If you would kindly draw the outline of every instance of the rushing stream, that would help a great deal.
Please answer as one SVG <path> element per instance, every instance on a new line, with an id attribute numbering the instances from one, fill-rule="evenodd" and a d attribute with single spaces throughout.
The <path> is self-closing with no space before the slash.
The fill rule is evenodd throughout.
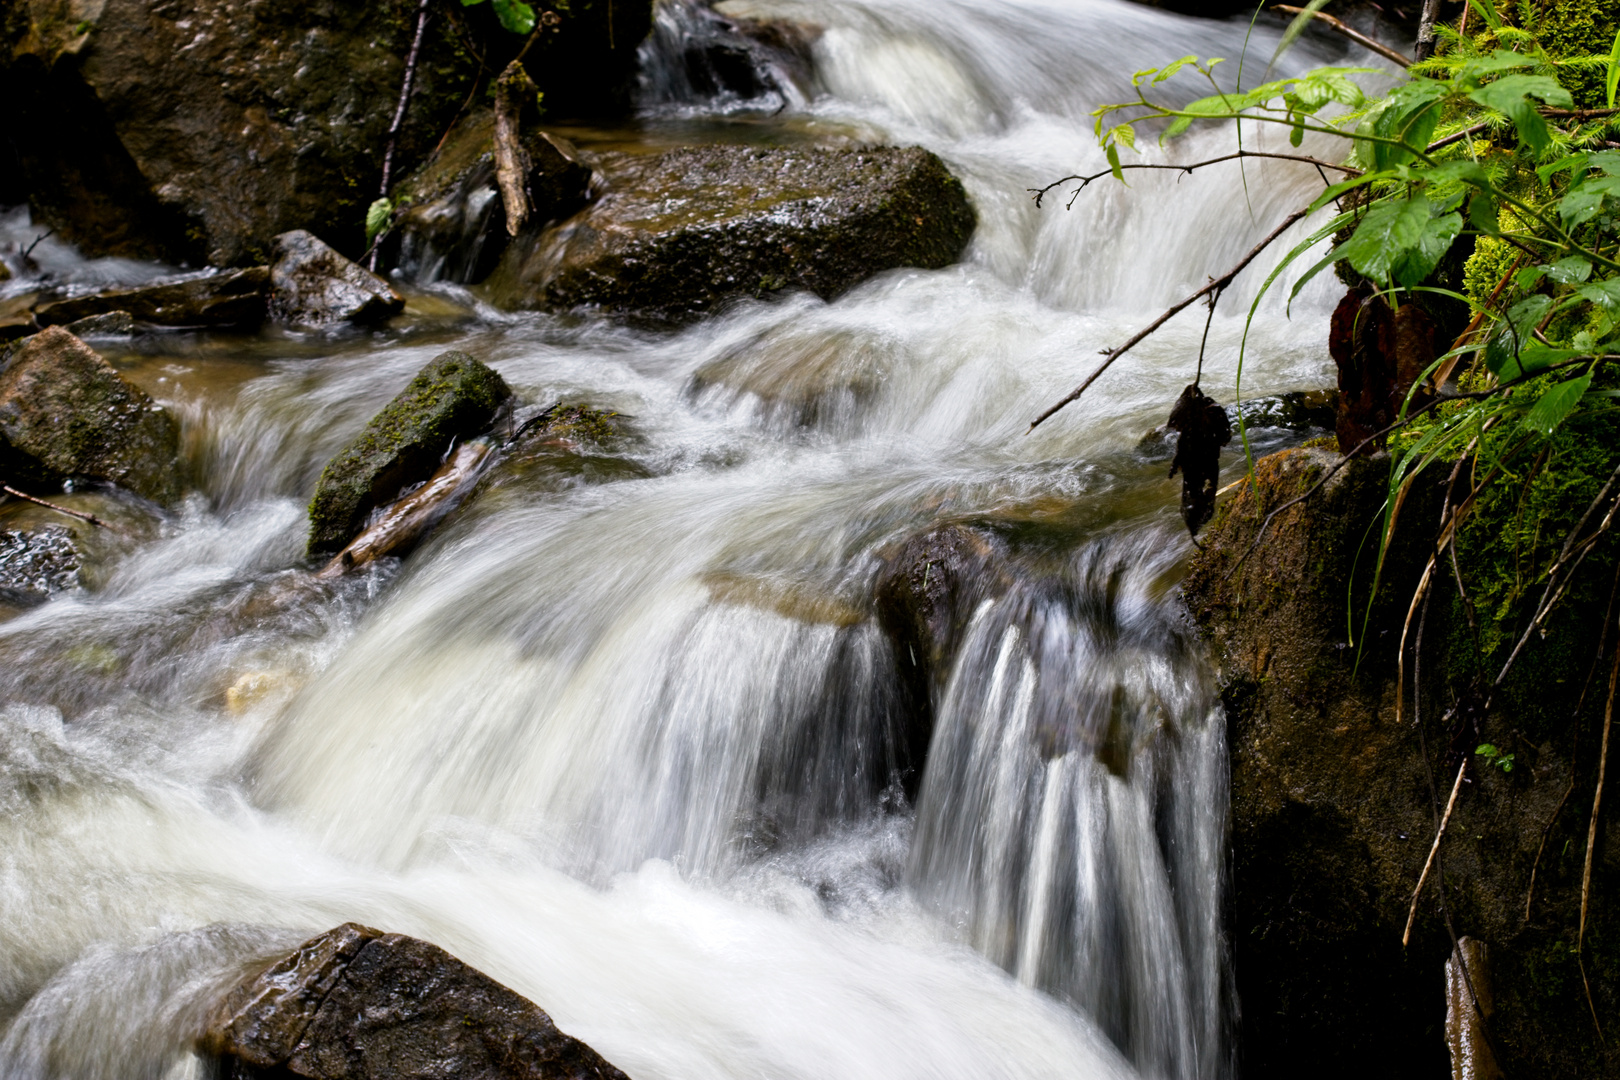
<path id="1" fill-rule="evenodd" d="M 1190 52 L 1238 57 L 1247 29 L 1109 0 L 754 0 L 729 9 L 815 25 L 810 64 L 738 92 L 682 68 L 683 40 L 716 30 L 699 11 L 667 2 L 644 56 L 644 120 L 630 131 L 569 131 L 587 148 L 648 149 L 699 140 L 921 143 L 964 179 L 980 221 L 961 265 L 880 275 L 830 305 L 807 297 L 744 306 L 676 333 L 492 309 L 461 285 L 416 282 L 407 316 L 375 335 L 166 335 L 94 344 L 181 418 L 195 493 L 171 516 L 102 492 L 63 497 L 112 519 L 84 588 L 0 620 L 0 1071 L 5 1077 L 192 1078 L 204 1070 L 188 1046 L 217 988 L 293 943 L 347 919 L 429 938 L 520 991 L 636 1078 L 1213 1077 L 1229 1074 L 1234 1010 L 1221 928 L 1226 760 L 1211 674 L 1175 609 L 1173 586 L 1189 549 L 1163 453 L 1137 448 L 1190 377 L 1204 318 L 1194 309 L 1128 355 L 1083 401 L 1028 435 L 1028 422 L 1135 328 L 1239 256 L 1321 183 L 1313 169 L 1274 163 L 1185 177 L 1146 173 L 1037 210 L 1025 189 L 1101 165 L 1087 111 L 1129 93 L 1128 73 Z M 303 570 L 304 506 L 322 465 L 424 362 L 455 346 L 498 368 L 529 412 L 559 399 L 620 412 L 625 432 L 603 449 L 538 458 L 503 475 L 413 557 L 334 587 L 309 586 Z M 902 784 L 898 659 L 872 616 L 872 586 L 886 552 L 937 523 L 972 522 L 1007 538 L 1012 572 L 973 613 L 942 688 L 926 775 Z M 1261 305 L 1245 362 L 1246 395 L 1327 384 L 1319 282 L 1284 315 L 1280 299 Z M 1242 322 L 1258 281 L 1245 277 L 1225 298 L 1211 328 L 1205 388 L 1230 401 Z M 57 279 L 132 281 L 164 268 L 81 258 L 48 239 L 34 256 Z M 37 235 L 20 209 L 0 226 L 15 244 Z M 1177 155 L 1227 145 L 1231 133 L 1195 135 Z M 1256 31 L 1250 55 L 1269 58 L 1276 35 Z M 49 514 L 11 503 L 0 524 Z"/>

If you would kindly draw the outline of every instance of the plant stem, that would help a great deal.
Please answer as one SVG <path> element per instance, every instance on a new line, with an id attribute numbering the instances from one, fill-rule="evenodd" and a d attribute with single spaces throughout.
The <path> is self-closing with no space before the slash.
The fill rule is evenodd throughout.
<path id="1" fill-rule="evenodd" d="M 1459 768 L 1445 811 L 1413 895 L 1408 918 L 1402 940 L 1403 947 L 1408 945 L 1422 891 L 1426 883 L 1457 801 L 1468 763 L 1466 756 Z"/>

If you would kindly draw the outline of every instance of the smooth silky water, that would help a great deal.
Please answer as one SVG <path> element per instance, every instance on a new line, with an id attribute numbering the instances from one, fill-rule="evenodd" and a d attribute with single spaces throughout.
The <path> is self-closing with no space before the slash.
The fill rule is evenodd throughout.
<path id="1" fill-rule="evenodd" d="M 376 335 L 172 335 L 96 345 L 180 417 L 195 493 L 171 516 L 103 492 L 62 497 L 112 519 L 85 589 L 0 621 L 0 1066 L 5 1077 L 198 1077 L 206 1068 L 188 1048 L 220 987 L 304 937 L 350 919 L 431 939 L 533 999 L 634 1078 L 1213 1077 L 1230 1074 L 1234 1003 L 1221 930 L 1226 761 L 1211 673 L 1176 608 L 1173 589 L 1189 549 L 1164 457 L 1136 449 L 1191 376 L 1204 319 L 1190 310 L 1131 353 L 1079 403 L 1030 434 L 1027 423 L 1145 320 L 1228 265 L 1321 184 L 1315 171 L 1271 162 L 1178 178 L 1145 172 L 1037 210 L 1025 189 L 1101 165 L 1086 111 L 1127 94 L 1128 73 L 1189 53 L 1239 56 L 1246 25 L 1190 20 L 1118 1 L 750 0 L 737 10 L 818 25 L 811 78 L 753 101 L 693 94 L 676 57 L 699 12 L 668 5 L 643 56 L 645 110 L 635 130 L 576 134 L 605 148 L 653 148 L 688 139 L 921 143 L 942 155 L 968 186 L 980 227 L 960 266 L 883 274 L 829 305 L 807 296 L 741 306 L 677 333 L 494 310 L 460 285 L 415 282 L 407 317 Z M 529 413 L 559 399 L 619 412 L 625 431 L 604 448 L 519 461 L 411 558 L 330 587 L 310 585 L 302 562 L 306 501 L 322 465 L 430 357 L 454 345 L 497 367 Z M 937 523 L 977 522 L 1009 538 L 1011 579 L 973 613 L 942 691 L 927 772 L 909 794 L 896 775 L 902 720 L 897 659 L 874 621 L 870 594 L 884 551 Z M 1321 281 L 1283 312 L 1280 298 L 1261 304 L 1245 359 L 1245 395 L 1327 385 Z M 1254 274 L 1228 292 L 1211 328 L 1204 386 L 1229 401 Z M 137 281 L 164 268 L 78 256 L 47 239 L 34 257 L 58 281 Z M 1231 138 L 1209 132 L 1174 151 L 1191 160 Z M 38 233 L 18 210 L 0 228 L 24 245 Z M 1276 38 L 1258 31 L 1248 49 L 1257 75 Z M 50 517 L 13 502 L 0 522 Z"/>

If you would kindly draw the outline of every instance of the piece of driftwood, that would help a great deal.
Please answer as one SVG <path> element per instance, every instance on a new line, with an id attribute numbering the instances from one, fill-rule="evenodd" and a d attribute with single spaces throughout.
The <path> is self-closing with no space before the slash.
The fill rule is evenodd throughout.
<path id="1" fill-rule="evenodd" d="M 471 487 L 492 449 L 488 443 L 477 441 L 462 444 L 423 486 L 383 508 L 375 523 L 366 529 L 323 568 L 316 576 L 322 579 L 334 579 L 386 556 L 405 554 L 435 525 L 457 505 Z"/>
<path id="2" fill-rule="evenodd" d="M 527 185 L 532 162 L 521 141 L 521 117 L 525 102 L 532 100 L 538 90 L 519 60 L 513 60 L 497 79 L 494 133 L 494 153 L 497 185 L 501 195 L 506 216 L 506 227 L 509 235 L 515 236 L 529 217 L 530 207 Z"/>

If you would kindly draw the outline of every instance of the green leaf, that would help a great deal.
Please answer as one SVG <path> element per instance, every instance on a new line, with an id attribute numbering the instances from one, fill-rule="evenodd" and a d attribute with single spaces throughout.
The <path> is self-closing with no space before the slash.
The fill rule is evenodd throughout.
<path id="1" fill-rule="evenodd" d="M 1125 180 L 1121 167 L 1120 157 L 1116 146 L 1110 143 L 1105 150 L 1110 169 L 1115 179 L 1124 184 Z"/>
<path id="2" fill-rule="evenodd" d="M 1584 257 L 1572 255 L 1558 260 L 1547 268 L 1547 276 L 1559 284 L 1573 284 L 1585 281 L 1591 275 L 1592 263 Z"/>
<path id="3" fill-rule="evenodd" d="M 507 30 L 519 34 L 529 34 L 536 24 L 536 13 L 530 5 L 519 0 L 491 0 L 498 19 Z"/>
<path id="4" fill-rule="evenodd" d="M 1341 255 L 1361 274 L 1376 281 L 1387 281 L 1395 264 L 1421 243 L 1430 216 L 1430 201 L 1420 193 L 1406 198 L 1391 198 L 1375 203 L 1368 211 L 1350 238 L 1340 247 Z"/>
<path id="5" fill-rule="evenodd" d="M 1415 245 L 1407 250 L 1392 266 L 1392 275 L 1401 285 L 1410 286 L 1418 284 L 1432 272 L 1452 245 L 1462 228 L 1462 217 L 1454 212 L 1431 217 L 1424 223 Z"/>
<path id="6" fill-rule="evenodd" d="M 388 225 L 394 208 L 391 200 L 386 197 L 380 197 L 371 203 L 366 213 L 365 220 L 366 241 L 369 246 Z"/>
<path id="7" fill-rule="evenodd" d="M 1544 436 L 1550 435 L 1576 408 L 1592 382 L 1592 374 L 1588 373 L 1580 378 L 1566 379 L 1544 392 L 1531 408 L 1523 421 L 1523 426 Z"/>
<path id="8" fill-rule="evenodd" d="M 1156 74 L 1152 81 L 1158 83 L 1172 77 L 1184 66 L 1189 63 L 1196 63 L 1196 55 L 1189 54 L 1167 65 Z"/>
<path id="9" fill-rule="evenodd" d="M 1470 223 L 1478 232 L 1488 235 L 1497 235 L 1500 231 L 1498 222 L 1499 208 L 1494 198 L 1489 192 L 1481 191 L 1476 193 L 1469 203 L 1468 214 Z"/>
<path id="10" fill-rule="evenodd" d="M 1484 351 L 1484 361 L 1488 370 L 1502 380 L 1508 380 L 1533 371 L 1552 362 L 1539 354 L 1532 333 L 1551 305 L 1553 299 L 1544 295 L 1533 295 L 1518 302 L 1509 309 L 1502 331 L 1489 342 Z"/>
<path id="11" fill-rule="evenodd" d="M 1617 89 L 1620 89 L 1620 33 L 1618 31 L 1611 50 L 1606 75 L 1606 94 L 1607 106 L 1612 109 L 1615 105 Z"/>
<path id="12" fill-rule="evenodd" d="M 1571 94 L 1554 80 L 1541 75 L 1509 74 L 1468 94 L 1470 99 L 1504 114 L 1512 120 L 1521 139 L 1538 155 L 1545 151 L 1550 141 L 1547 125 L 1531 98 L 1537 98 L 1551 106 L 1569 108 L 1573 106 Z"/>
<path id="13" fill-rule="evenodd" d="M 1487 25 L 1493 29 L 1500 29 L 1502 25 L 1501 20 L 1490 3 L 1479 0 L 1469 0 L 1469 4 L 1486 21 Z"/>
<path id="14" fill-rule="evenodd" d="M 1577 294 L 1612 315 L 1620 314 L 1620 278 L 1611 277 L 1598 282 L 1583 285 L 1576 290 Z"/>

